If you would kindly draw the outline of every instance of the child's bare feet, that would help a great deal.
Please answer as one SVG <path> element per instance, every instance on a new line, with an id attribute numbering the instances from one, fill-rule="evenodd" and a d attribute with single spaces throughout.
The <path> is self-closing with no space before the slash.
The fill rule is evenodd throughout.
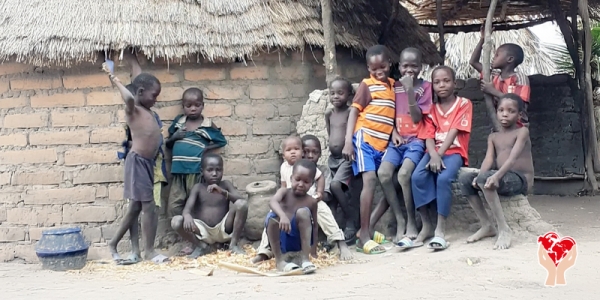
<path id="1" fill-rule="evenodd" d="M 229 249 L 232 253 L 238 254 L 242 254 L 243 255 L 247 253 L 242 249 L 239 246 L 230 244 Z"/>
<path id="2" fill-rule="evenodd" d="M 498 236 L 498 238 L 495 244 L 494 249 L 499 250 L 507 249 L 509 248 L 511 244 L 512 232 L 509 228 L 508 230 L 500 230 Z"/>
<path id="3" fill-rule="evenodd" d="M 487 237 L 492 237 L 496 235 L 497 233 L 496 229 L 491 225 L 484 225 L 476 232 L 472 235 L 467 238 L 467 243 L 473 243 Z"/>
<path id="4" fill-rule="evenodd" d="M 187 257 L 191 259 L 195 259 L 201 256 L 211 253 L 212 251 L 211 247 L 207 247 L 196 247 L 193 252 L 189 255 Z"/>
<path id="5" fill-rule="evenodd" d="M 338 241 L 338 247 L 340 252 L 339 255 L 339 259 L 342 261 L 352 260 L 353 256 L 346 243 L 344 242 L 346 241 Z"/>
<path id="6" fill-rule="evenodd" d="M 249 261 L 253 264 L 257 264 L 260 263 L 269 259 L 265 254 L 258 254 L 253 258 Z"/>

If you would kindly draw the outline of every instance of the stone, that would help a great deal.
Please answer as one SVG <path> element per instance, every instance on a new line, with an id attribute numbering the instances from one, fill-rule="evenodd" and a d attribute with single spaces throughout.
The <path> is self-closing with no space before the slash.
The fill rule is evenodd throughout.
<path id="1" fill-rule="evenodd" d="M 277 186 L 275 182 L 270 180 L 264 180 L 250 183 L 246 187 L 246 191 L 248 195 L 248 215 L 244 230 L 244 236 L 249 240 L 253 241 L 260 240 L 264 229 L 265 218 L 269 211 L 270 211 L 269 202 L 271 198 L 277 191 Z"/>

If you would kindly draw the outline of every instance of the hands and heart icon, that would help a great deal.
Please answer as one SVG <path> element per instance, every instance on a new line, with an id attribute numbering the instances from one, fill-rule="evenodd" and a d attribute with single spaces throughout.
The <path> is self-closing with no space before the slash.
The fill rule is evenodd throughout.
<path id="1" fill-rule="evenodd" d="M 574 239 L 568 236 L 560 238 L 558 234 L 554 232 L 549 232 L 542 236 L 539 236 L 537 241 L 542 245 L 547 252 L 549 256 L 557 267 L 562 259 L 566 256 L 576 243 Z"/>

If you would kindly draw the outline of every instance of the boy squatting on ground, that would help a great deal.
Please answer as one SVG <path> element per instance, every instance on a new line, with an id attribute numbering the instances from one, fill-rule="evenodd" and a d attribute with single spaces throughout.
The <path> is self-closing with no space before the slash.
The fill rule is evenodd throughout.
<path id="1" fill-rule="evenodd" d="M 292 184 L 292 172 L 294 164 L 303 157 L 303 147 L 302 140 L 296 136 L 291 136 L 282 141 L 282 149 L 284 161 L 280 167 L 281 180 L 281 188 L 291 188 Z M 317 219 L 317 224 L 322 225 L 321 227 L 330 242 L 337 242 L 340 250 L 340 259 L 346 260 L 352 257 L 344 241 L 343 232 L 339 227 L 329 207 L 324 203 L 317 203 L 317 212 L 319 216 L 323 216 L 324 220 Z M 268 259 L 274 255 L 270 247 L 267 231 L 266 228 L 262 236 L 260 245 L 257 249 L 257 256 L 250 261 L 255 264 Z M 320 170 L 316 169 L 314 178 L 315 184 L 311 185 L 307 191 L 308 195 L 313 197 L 320 202 L 323 194 L 325 181 Z M 317 255 L 315 247 L 315 252 L 311 253 L 315 258 Z"/>
<path id="2" fill-rule="evenodd" d="M 530 98 L 530 86 L 528 76 L 522 72 L 516 72 L 515 69 L 524 61 L 524 51 L 519 45 L 508 43 L 500 46 L 496 51 L 492 63 L 492 83 L 481 81 L 481 87 L 482 91 L 493 96 L 494 101 L 494 105 L 497 109 L 499 99 L 503 94 L 512 93 L 517 94 L 524 102 L 524 107 L 520 117 L 517 122 L 517 126 L 528 126 L 529 122 L 527 110 Z M 483 66 L 479 61 L 484 40 L 483 26 L 481 32 L 481 38 L 472 55 L 470 61 L 471 66 L 481 73 Z"/>
<path id="3" fill-rule="evenodd" d="M 467 239 L 469 243 L 477 241 L 483 238 L 497 235 L 496 229 L 492 224 L 477 191 L 481 190 L 497 223 L 499 234 L 494 249 L 506 249 L 510 247 L 512 233 L 505 219 L 499 196 L 512 196 L 520 194 L 526 195 L 533 185 L 534 172 L 531 149 L 531 143 L 528 128 L 516 126 L 520 116 L 524 108 L 523 101 L 517 94 L 507 94 L 500 97 L 497 110 L 497 116 L 501 126 L 500 131 L 489 135 L 487 152 L 479 172 L 463 173 L 459 178 L 462 193 L 466 196 L 483 226 L 474 234 Z"/>
<path id="4" fill-rule="evenodd" d="M 343 233 L 339 227 L 331 209 L 321 197 L 321 199 L 316 195 L 310 193 L 318 190 L 315 184 L 309 191 L 309 194 L 318 200 L 318 207 L 317 211 L 318 215 L 318 224 L 324 231 L 328 239 L 328 243 L 336 243 L 340 252 L 340 260 L 348 260 L 352 258 L 352 255 L 343 237 Z M 307 159 L 317 164 L 322 152 L 321 144 L 318 138 L 313 135 L 306 135 L 301 138 L 303 150 L 303 158 Z M 327 183 L 326 179 L 326 184 L 324 189 L 325 193 L 321 195 L 325 197 L 329 197 Z M 291 179 L 291 167 L 287 169 L 290 175 L 285 177 Z M 287 187 L 291 186 L 291 181 L 287 181 L 286 184 Z"/>
<path id="5" fill-rule="evenodd" d="M 337 78 L 330 83 L 329 92 L 330 101 L 333 107 L 325 112 L 326 129 L 328 134 L 328 144 L 330 152 L 327 165 L 329 169 L 329 173 L 326 179 L 325 188 L 325 197 L 332 211 L 336 211 L 337 204 L 339 204 L 344 215 L 343 219 L 345 223 L 344 236 L 345 240 L 349 242 L 355 242 L 358 223 L 356 219 L 358 214 L 350 203 L 346 192 L 349 191 L 349 185 L 353 175 L 352 166 L 351 162 L 345 159 L 342 154 L 342 150 L 344 146 L 347 127 L 348 118 L 350 110 L 348 104 L 349 101 L 354 95 L 352 84 L 348 80 L 341 78 Z"/>
<path id="6" fill-rule="evenodd" d="M 218 243 L 230 242 L 228 249 L 235 253 L 244 254 L 238 243 L 246 221 L 248 212 L 247 201 L 238 192 L 231 182 L 227 180 L 222 180 L 223 172 L 223 159 L 219 154 L 211 153 L 205 153 L 202 159 L 202 181 L 195 184 L 186 203 L 182 215 L 173 216 L 171 223 L 172 228 L 184 239 L 192 243 L 195 248 L 189 257 L 194 258 L 207 254 L 215 250 Z"/>
<path id="7" fill-rule="evenodd" d="M 314 273 L 317 269 L 310 261 L 309 255 L 316 254 L 317 226 L 317 200 L 306 193 L 313 186 L 317 168 L 313 162 L 305 159 L 299 159 L 294 164 L 292 168 L 291 184 L 289 188 L 283 187 L 279 189 L 270 201 L 271 210 L 266 217 L 265 226 L 269 242 L 279 271 L 288 272 L 300 268 L 294 263 L 285 261 L 282 254 L 300 251 L 301 267 L 304 274 Z"/>
<path id="8" fill-rule="evenodd" d="M 370 76 L 361 82 L 354 98 L 349 115 L 344 147 L 342 151 L 344 158 L 351 161 L 354 175 L 362 174 L 363 186 L 360 197 L 360 224 L 359 239 L 356 244 L 357 251 L 369 254 L 377 254 L 385 252 L 385 248 L 371 239 L 370 217 L 375 188 L 379 181 L 376 173 L 394 128 L 395 106 L 393 86 L 395 81 L 388 77 L 391 63 L 385 46 L 377 45 L 367 49 L 366 60 Z"/>
<path id="9" fill-rule="evenodd" d="M 182 103 L 184 114 L 178 116 L 174 119 L 172 124 L 169 129 L 169 137 L 165 143 L 167 148 L 172 150 L 172 157 L 171 172 L 172 176 L 171 185 L 169 196 L 169 207 L 173 216 L 181 215 L 192 188 L 199 180 L 201 172 L 201 159 L 204 152 L 214 149 L 224 147 L 227 142 L 220 129 L 208 118 L 203 118 L 202 113 L 204 106 L 203 94 L 201 90 L 197 88 L 190 88 L 185 90 L 182 96 Z"/>
<path id="10" fill-rule="evenodd" d="M 428 243 L 428 248 L 436 250 L 443 250 L 447 248 L 448 244 L 445 239 L 445 231 L 446 219 L 450 213 L 452 201 L 452 183 L 456 178 L 461 167 L 468 164 L 468 150 L 471 128 L 473 106 L 469 99 L 455 96 L 455 75 L 454 70 L 446 66 L 439 66 L 432 71 L 432 79 L 433 89 L 438 99 L 427 118 L 425 124 L 419 132 L 418 137 L 425 140 L 427 152 L 417 166 L 412 176 L 412 188 L 415 205 L 419 212 L 423 223 L 422 229 L 415 241 L 415 246 L 422 245 L 427 237 L 436 236 Z M 429 210 L 433 203 L 437 204 L 437 225 L 434 233 Z"/>
<path id="11" fill-rule="evenodd" d="M 144 258 L 159 263 L 167 261 L 167 257 L 156 252 L 154 248 L 158 219 L 153 193 L 154 187 L 154 174 L 155 160 L 162 140 L 159 126 L 150 108 L 154 105 L 161 90 L 161 85 L 157 78 L 152 75 L 143 73 L 134 78 L 132 84 L 136 91 L 135 96 L 109 71 L 104 63 L 103 68 L 108 72 L 111 80 L 118 88 L 125 102 L 126 122 L 131 131 L 132 137 L 132 146 L 125 160 L 124 173 L 124 198 L 129 200 L 128 210 L 114 236 L 109 243 L 109 248 L 114 260 L 118 263 L 122 262 L 117 250 L 118 243 L 127 231 L 137 225 L 138 217 L 142 211 L 142 229 L 145 242 L 145 251 Z M 132 244 L 132 257 L 135 261 L 140 255 L 138 240 L 130 232 Z"/>
<path id="12" fill-rule="evenodd" d="M 371 219 L 371 228 L 375 225 L 387 209 L 391 206 L 397 222 L 397 233 L 393 242 L 403 248 L 409 248 L 414 246 L 412 240 L 418 236 L 418 230 L 416 224 L 413 198 L 411 188 L 411 175 L 425 153 L 425 144 L 423 140 L 417 138 L 417 134 L 432 106 L 432 88 L 430 82 L 418 78 L 422 68 L 422 60 L 420 50 L 413 48 L 405 48 L 400 55 L 399 71 L 402 76 L 399 82 L 395 82 L 394 86 L 395 100 L 395 128 L 392 134 L 392 138 L 382 159 L 381 165 L 378 171 L 378 176 L 381 182 L 386 201 L 380 201 L 374 210 Z M 397 178 L 401 188 L 407 213 L 407 221 L 403 216 L 393 180 L 394 171 L 399 167 Z"/>

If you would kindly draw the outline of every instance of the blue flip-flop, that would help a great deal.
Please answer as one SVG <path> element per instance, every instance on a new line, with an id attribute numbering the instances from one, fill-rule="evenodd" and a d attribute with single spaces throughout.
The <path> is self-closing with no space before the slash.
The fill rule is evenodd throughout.
<path id="1" fill-rule="evenodd" d="M 422 242 L 416 242 L 411 239 L 407 237 L 405 237 L 396 244 L 401 250 L 405 250 L 413 248 L 421 247 L 425 244 Z"/>
<path id="2" fill-rule="evenodd" d="M 451 244 L 444 239 L 440 237 L 434 237 L 428 244 L 428 249 L 431 249 L 436 251 L 440 250 L 444 250 L 448 248 L 450 245 Z"/>

